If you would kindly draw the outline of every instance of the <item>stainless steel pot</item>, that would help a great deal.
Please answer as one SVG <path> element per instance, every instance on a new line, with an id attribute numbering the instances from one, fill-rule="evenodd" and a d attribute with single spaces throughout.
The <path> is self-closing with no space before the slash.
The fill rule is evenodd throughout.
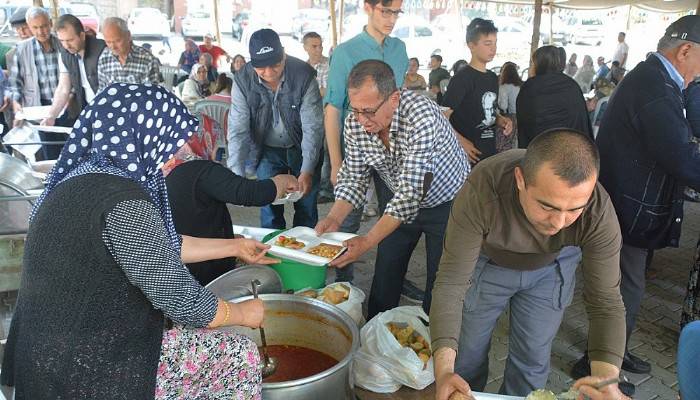
<path id="1" fill-rule="evenodd" d="M 282 285 L 280 277 L 275 270 L 267 266 L 261 265 L 243 265 L 222 275 L 205 286 L 218 297 L 227 300 L 232 300 L 240 297 L 252 295 L 251 286 L 251 281 L 258 280 L 261 284 L 257 291 L 261 294 L 271 294 L 282 293 Z"/>
<path id="2" fill-rule="evenodd" d="M 326 354 L 340 361 L 335 366 L 321 373 L 302 379 L 284 382 L 263 384 L 263 400 L 352 399 L 354 394 L 351 370 L 352 359 L 359 346 L 359 333 L 356 323 L 344 312 L 336 307 L 317 300 L 296 295 L 280 294 L 265 294 L 259 296 L 265 304 L 265 314 L 264 325 L 268 345 L 293 345 L 309 348 Z M 259 345 L 260 336 L 258 331 L 242 327 L 223 328 L 236 331 L 253 339 Z M 249 296 L 235 300 L 242 301 L 253 298 Z"/>

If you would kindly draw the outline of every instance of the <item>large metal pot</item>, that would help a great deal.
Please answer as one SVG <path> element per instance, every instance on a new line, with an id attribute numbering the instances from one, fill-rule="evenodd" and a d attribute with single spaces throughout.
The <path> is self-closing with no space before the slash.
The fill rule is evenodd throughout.
<path id="1" fill-rule="evenodd" d="M 340 361 L 335 366 L 321 373 L 302 379 L 284 382 L 263 384 L 263 400 L 353 399 L 353 386 L 351 375 L 351 366 L 353 357 L 359 346 L 359 333 L 356 323 L 344 312 L 336 307 L 317 300 L 296 295 L 280 294 L 264 294 L 259 296 L 265 302 L 265 317 L 264 322 L 266 338 L 269 345 L 292 345 L 304 347 L 319 351 Z M 260 345 L 260 336 L 258 331 L 242 327 L 225 328 L 247 335 Z M 234 301 L 247 300 L 253 298 L 249 296 Z"/>

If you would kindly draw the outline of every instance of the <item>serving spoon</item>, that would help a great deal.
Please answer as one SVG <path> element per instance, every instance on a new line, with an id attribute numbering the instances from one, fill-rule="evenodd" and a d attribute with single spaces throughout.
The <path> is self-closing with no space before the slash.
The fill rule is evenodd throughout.
<path id="1" fill-rule="evenodd" d="M 265 378 L 273 375 L 277 368 L 277 359 L 269 356 L 267 349 L 266 337 L 265 336 L 264 328 L 261 325 L 259 329 L 260 331 L 261 341 L 262 345 L 263 361 L 261 369 L 262 377 Z M 255 279 L 256 280 L 251 281 L 253 297 L 258 300 L 258 288 L 261 284 L 259 280 Z"/>

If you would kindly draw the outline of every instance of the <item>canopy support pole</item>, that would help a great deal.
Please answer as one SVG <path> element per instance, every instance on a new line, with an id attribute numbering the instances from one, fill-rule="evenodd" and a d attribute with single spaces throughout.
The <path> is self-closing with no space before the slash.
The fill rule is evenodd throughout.
<path id="1" fill-rule="evenodd" d="M 695 15 L 700 15 L 700 0 L 698 1 L 698 5 L 696 9 Z"/>
<path id="2" fill-rule="evenodd" d="M 330 7 L 332 35 L 332 46 L 334 49 L 337 45 L 338 39 L 336 15 L 335 2 L 335 0 L 331 0 L 329 1 Z"/>
<path id="3" fill-rule="evenodd" d="M 548 44 L 552 45 L 554 44 L 553 35 L 553 18 L 554 8 L 552 3 L 550 1 L 549 6 L 549 19 L 550 17 L 549 26 L 549 39 Z"/>
<path id="4" fill-rule="evenodd" d="M 531 40 L 531 50 L 530 54 L 533 54 L 535 50 L 539 47 L 540 29 L 542 13 L 543 0 L 535 0 L 534 11 L 535 11 L 534 15 L 533 24 L 533 32 Z"/>
<path id="5" fill-rule="evenodd" d="M 342 40 L 343 30 L 344 12 L 344 6 L 345 0 L 340 0 L 340 16 L 338 22 L 338 40 Z"/>
<path id="6" fill-rule="evenodd" d="M 218 0 L 213 0 L 214 19 L 216 40 L 220 44 L 218 45 L 222 45 L 222 41 L 221 34 L 219 26 L 219 17 L 218 4 Z"/>

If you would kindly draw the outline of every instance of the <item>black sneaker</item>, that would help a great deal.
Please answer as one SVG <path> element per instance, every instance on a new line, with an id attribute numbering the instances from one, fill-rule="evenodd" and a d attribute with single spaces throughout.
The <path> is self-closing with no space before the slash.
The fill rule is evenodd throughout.
<path id="1" fill-rule="evenodd" d="M 570 375 L 575 380 L 591 375 L 590 363 L 587 355 L 585 355 L 577 361 L 573 366 Z"/>
<path id="2" fill-rule="evenodd" d="M 424 291 L 415 286 L 412 282 L 407 279 L 404 279 L 401 295 L 409 301 L 419 304 L 422 304 L 425 295 Z"/>
<path id="3" fill-rule="evenodd" d="M 622 365 L 622 369 L 629 372 L 633 373 L 642 374 L 648 374 L 651 370 L 651 365 L 647 362 L 634 355 L 629 352 L 626 352 Z"/>
<path id="4" fill-rule="evenodd" d="M 634 396 L 636 389 L 634 384 L 630 382 L 626 381 L 621 381 L 618 383 L 618 387 L 622 393 L 628 397 L 632 398 Z"/>

